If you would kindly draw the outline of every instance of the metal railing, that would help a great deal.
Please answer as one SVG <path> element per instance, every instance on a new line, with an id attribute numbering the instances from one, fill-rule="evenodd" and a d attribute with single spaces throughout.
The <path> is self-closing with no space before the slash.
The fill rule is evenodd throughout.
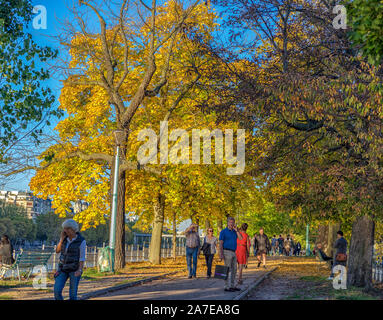
<path id="1" fill-rule="evenodd" d="M 379 256 L 375 258 L 373 262 L 372 273 L 372 277 L 373 281 L 381 283 L 383 283 L 383 257 L 379 257 Z"/>
<path id="2" fill-rule="evenodd" d="M 125 258 L 127 263 L 133 262 L 137 262 L 148 261 L 149 257 L 150 243 L 146 242 L 146 243 L 131 245 L 125 245 Z M 26 253 L 30 252 L 43 251 L 51 251 L 52 254 L 47 263 L 48 272 L 56 270 L 58 266 L 60 253 L 55 253 L 56 246 L 40 246 L 38 247 L 29 247 L 23 250 Z M 86 267 L 96 267 L 100 251 L 104 247 L 88 246 L 86 248 L 86 259 L 84 265 Z M 164 258 L 172 257 L 173 253 L 172 243 L 165 243 L 161 249 L 161 257 Z M 186 247 L 182 244 L 178 244 L 176 247 L 176 256 L 185 256 L 186 252 Z M 15 259 L 17 254 L 20 254 L 22 248 L 20 247 L 15 250 L 13 254 Z"/>

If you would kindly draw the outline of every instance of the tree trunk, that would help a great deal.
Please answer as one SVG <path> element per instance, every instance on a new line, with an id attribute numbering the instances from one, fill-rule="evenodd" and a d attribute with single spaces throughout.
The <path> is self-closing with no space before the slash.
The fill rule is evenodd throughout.
<path id="1" fill-rule="evenodd" d="M 322 245 L 322 249 L 327 255 L 328 239 L 328 229 L 329 229 L 328 225 L 320 225 L 318 229 L 318 236 L 316 240 L 316 245 L 320 243 Z"/>
<path id="2" fill-rule="evenodd" d="M 119 270 L 125 267 L 125 192 L 126 188 L 125 181 L 126 176 L 124 171 L 119 177 L 118 184 L 117 216 L 116 217 L 116 231 L 115 254 L 115 270 Z"/>
<path id="3" fill-rule="evenodd" d="M 372 288 L 372 264 L 374 240 L 375 224 L 373 220 L 368 216 L 356 217 L 353 224 L 348 261 L 347 282 L 347 286 L 363 287 L 367 289 Z"/>
<path id="4" fill-rule="evenodd" d="M 154 215 L 152 235 L 151 239 L 149 255 L 149 261 L 153 264 L 161 264 L 161 246 L 162 234 L 164 219 L 165 201 L 165 197 L 160 193 L 158 193 L 155 200 L 154 207 Z"/>
<path id="5" fill-rule="evenodd" d="M 222 219 L 218 219 L 217 222 L 217 235 L 219 238 L 219 235 L 223 228 L 223 223 Z"/>
<path id="6" fill-rule="evenodd" d="M 176 239 L 177 241 L 177 230 L 176 219 L 177 215 L 175 210 L 173 213 L 173 222 L 172 220 L 173 225 L 173 229 L 172 244 L 172 256 L 175 261 L 176 258 L 176 254 L 177 244 Z"/>
<path id="7" fill-rule="evenodd" d="M 205 235 L 207 235 L 207 231 L 211 226 L 209 219 L 206 219 L 205 222 L 205 230 L 204 231 Z"/>
<path id="8" fill-rule="evenodd" d="M 334 245 L 337 238 L 337 230 L 338 232 L 340 228 L 340 224 L 338 223 L 330 223 L 328 227 L 328 235 L 327 240 L 328 238 L 326 250 L 324 251 L 328 257 L 334 257 L 334 253 L 335 253 L 334 249 Z"/>

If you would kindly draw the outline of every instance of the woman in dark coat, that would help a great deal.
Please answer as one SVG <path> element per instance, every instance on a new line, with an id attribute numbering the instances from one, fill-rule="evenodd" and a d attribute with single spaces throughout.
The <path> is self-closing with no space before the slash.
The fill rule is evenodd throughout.
<path id="1" fill-rule="evenodd" d="M 1 264 L 7 265 L 11 265 L 14 263 L 13 254 L 13 248 L 8 236 L 7 235 L 3 235 L 1 239 L 0 250 L 0 260 Z"/>

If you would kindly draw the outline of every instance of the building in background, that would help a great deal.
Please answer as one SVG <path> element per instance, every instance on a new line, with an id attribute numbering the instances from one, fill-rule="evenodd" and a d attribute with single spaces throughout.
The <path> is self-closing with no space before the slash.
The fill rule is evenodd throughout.
<path id="1" fill-rule="evenodd" d="M 0 201 L 4 201 L 7 204 L 13 204 L 22 207 L 26 209 L 27 217 L 33 219 L 38 215 L 47 213 L 52 211 L 52 203 L 50 199 L 45 200 L 34 196 L 32 192 L 18 191 L 12 191 L 0 190 Z"/>
<path id="2" fill-rule="evenodd" d="M 86 210 L 89 206 L 89 203 L 85 201 L 79 200 L 77 200 L 73 205 L 72 209 L 71 207 L 73 213 L 76 214 Z"/>

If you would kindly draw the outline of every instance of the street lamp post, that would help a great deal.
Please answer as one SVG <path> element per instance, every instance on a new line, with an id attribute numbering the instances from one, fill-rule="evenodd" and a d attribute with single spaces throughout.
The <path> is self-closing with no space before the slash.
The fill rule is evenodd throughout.
<path id="1" fill-rule="evenodd" d="M 114 177 L 113 190 L 112 207 L 112 211 L 110 227 L 110 233 L 109 244 L 111 255 L 111 267 L 113 273 L 115 269 L 115 250 L 116 228 L 117 205 L 118 201 L 117 197 L 118 191 L 119 165 L 119 152 L 120 146 L 122 142 L 122 136 L 125 132 L 121 130 L 115 130 L 114 132 L 116 143 L 117 148 L 116 149 L 115 164 Z"/>

